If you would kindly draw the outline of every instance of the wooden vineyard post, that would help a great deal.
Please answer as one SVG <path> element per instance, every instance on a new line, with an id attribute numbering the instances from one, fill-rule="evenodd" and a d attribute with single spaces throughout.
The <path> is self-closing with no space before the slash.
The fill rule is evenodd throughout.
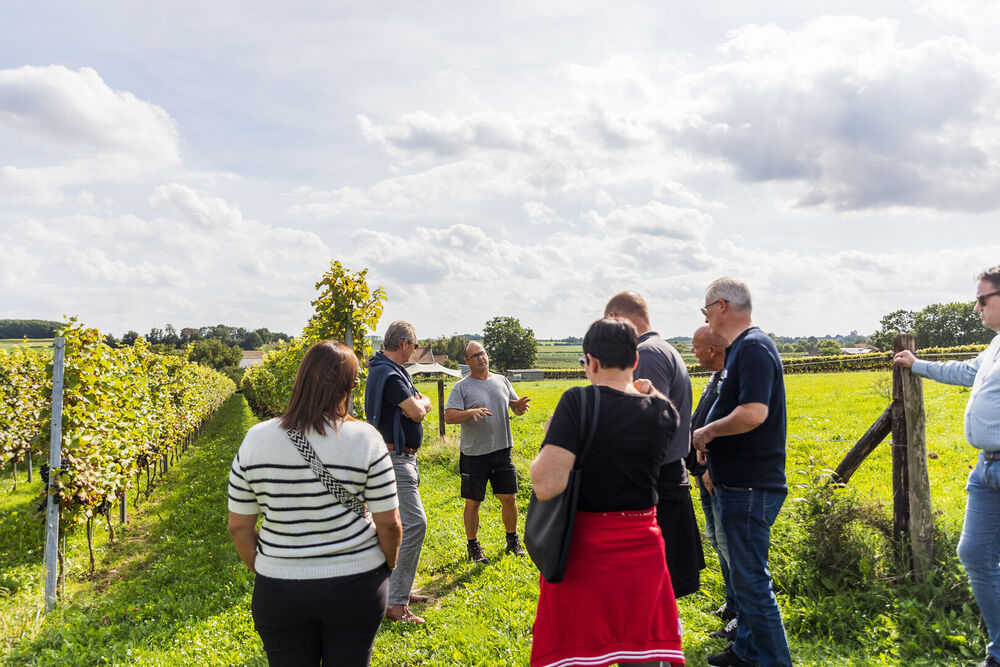
<path id="1" fill-rule="evenodd" d="M 353 339 L 353 329 L 352 320 L 353 310 L 348 310 L 348 319 L 345 325 L 345 343 L 353 352 L 354 348 Z M 351 417 L 355 416 L 353 393 L 358 388 L 352 389 L 352 395 L 350 400 L 348 400 L 348 412 Z"/>
<path id="2" fill-rule="evenodd" d="M 905 499 L 905 523 L 913 559 L 914 578 L 919 581 L 926 575 L 933 561 L 933 518 L 927 462 L 924 404 L 921 379 L 909 369 L 894 367 L 893 433 L 894 437 L 893 460 L 894 500 Z M 900 472 L 906 483 L 900 493 L 901 498 L 896 494 L 897 460 L 895 443 L 898 430 L 904 443 Z M 894 340 L 894 351 L 915 350 L 915 336 L 907 334 L 898 334 Z M 894 504 L 894 513 L 897 521 L 902 510 Z M 896 419 L 897 413 L 901 413 L 901 420 Z"/>
<path id="3" fill-rule="evenodd" d="M 446 425 L 444 419 L 445 404 L 444 393 L 444 380 L 442 376 L 437 381 L 439 413 L 439 436 L 444 438 Z"/>
<path id="4" fill-rule="evenodd" d="M 907 435 L 907 459 L 909 498 L 909 522 L 915 577 L 918 581 L 923 578 L 933 564 L 933 513 L 931 503 L 925 431 L 925 413 L 921 378 L 912 373 L 910 369 L 901 369 L 905 423 Z M 915 340 L 912 343 L 915 348 Z"/>
<path id="5" fill-rule="evenodd" d="M 892 407 L 892 477 L 893 499 L 893 528 L 894 538 L 897 544 L 909 530 L 909 504 L 907 450 L 907 435 L 903 402 L 902 369 L 897 366 L 893 366 Z M 898 333 L 893 339 L 893 354 L 906 348 L 902 340 L 904 335 Z M 915 336 L 909 335 L 910 347 L 915 347 Z"/>
<path id="6" fill-rule="evenodd" d="M 59 578 L 61 560 L 59 556 L 60 537 L 59 516 L 60 507 L 55 487 L 61 462 L 62 417 L 65 346 L 65 337 L 56 337 L 53 342 L 53 365 L 48 486 L 46 500 L 47 507 L 45 557 L 45 610 L 50 611 L 56 605 L 57 589 L 57 582 Z"/>

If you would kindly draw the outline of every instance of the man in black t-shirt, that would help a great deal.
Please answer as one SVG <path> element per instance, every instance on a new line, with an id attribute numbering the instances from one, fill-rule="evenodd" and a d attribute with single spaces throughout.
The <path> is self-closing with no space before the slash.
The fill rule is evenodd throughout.
<path id="1" fill-rule="evenodd" d="M 706 566 L 691 496 L 690 482 L 684 461 L 690 450 L 690 423 L 692 392 L 686 365 L 677 350 L 651 329 L 647 304 L 641 295 L 633 291 L 624 291 L 613 296 L 606 305 L 604 317 L 620 317 L 632 322 L 639 334 L 637 350 L 638 362 L 633 372 L 634 379 L 649 379 L 656 390 L 668 398 L 680 414 L 680 422 L 673 436 L 666 445 L 664 461 L 658 473 L 657 521 L 663 535 L 667 563 L 675 596 L 679 598 L 698 591 L 700 584 L 700 570 Z"/>
<path id="2" fill-rule="evenodd" d="M 431 407 L 430 400 L 417 391 L 403 365 L 419 346 L 414 329 L 408 322 L 397 321 L 390 324 L 384 337 L 383 349 L 369 360 L 369 375 L 365 390 L 366 417 L 379 431 L 386 443 L 394 468 L 403 534 L 396 566 L 391 576 L 386 619 L 415 623 L 425 622 L 410 610 L 408 603 L 426 601 L 427 597 L 411 592 L 426 530 L 426 518 L 418 490 L 419 478 L 416 453 L 421 444 L 423 432 L 421 422 Z"/>
<path id="3" fill-rule="evenodd" d="M 728 543 L 731 582 L 737 605 L 737 637 L 722 653 L 708 657 L 709 665 L 793 665 L 768 568 L 769 533 L 787 494 L 785 464 L 786 413 L 782 363 L 774 342 L 751 322 L 751 295 L 743 282 L 729 278 L 720 278 L 708 285 L 703 313 L 713 333 L 730 341 L 716 399 L 707 416 L 705 425 L 693 432 L 692 443 L 707 460 L 717 499 L 721 523 Z"/>

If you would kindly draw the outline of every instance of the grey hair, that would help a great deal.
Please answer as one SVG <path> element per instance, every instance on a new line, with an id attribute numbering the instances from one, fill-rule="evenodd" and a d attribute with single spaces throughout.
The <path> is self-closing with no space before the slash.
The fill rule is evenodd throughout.
<path id="1" fill-rule="evenodd" d="M 996 265 L 983 271 L 977 276 L 977 280 L 985 280 L 993 284 L 995 288 L 1000 289 L 1000 265 Z"/>
<path id="2" fill-rule="evenodd" d="M 736 279 L 728 277 L 722 277 L 713 281 L 706 289 L 706 302 L 711 303 L 717 300 L 723 300 L 730 304 L 735 310 L 748 313 L 752 312 L 752 303 L 749 289 L 745 283 Z"/>
<path id="3" fill-rule="evenodd" d="M 387 328 L 383 341 L 383 349 L 387 351 L 394 351 L 400 349 L 404 342 L 416 343 L 417 341 L 415 330 L 411 324 L 405 321 L 394 321 Z"/>

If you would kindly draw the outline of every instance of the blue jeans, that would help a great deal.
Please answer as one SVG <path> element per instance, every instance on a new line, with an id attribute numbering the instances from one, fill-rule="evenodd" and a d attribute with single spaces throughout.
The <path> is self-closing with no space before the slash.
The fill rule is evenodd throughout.
<path id="1" fill-rule="evenodd" d="M 791 667 L 792 663 L 780 612 L 773 591 L 768 562 L 770 530 L 787 495 L 787 490 L 741 489 L 717 485 L 715 488 L 721 524 L 728 542 L 730 574 L 734 594 L 737 604 L 737 636 L 732 648 L 735 654 L 746 661 L 764 667 L 775 665 Z"/>
<path id="2" fill-rule="evenodd" d="M 986 650 L 996 659 L 1000 661 L 1000 461 L 988 461 L 980 454 L 979 461 L 969 476 L 967 484 L 968 500 L 962 533 L 958 547 L 958 554 L 970 580 L 971 587 L 985 622 L 990 640 Z"/>
<path id="3" fill-rule="evenodd" d="M 730 578 L 730 572 L 728 562 L 728 544 L 724 532 L 718 522 L 719 513 L 717 496 L 709 493 L 704 487 L 700 485 L 700 496 L 701 504 L 705 518 L 705 535 L 716 552 L 724 582 L 725 601 L 727 609 L 736 614 L 738 607 L 734 598 Z"/>

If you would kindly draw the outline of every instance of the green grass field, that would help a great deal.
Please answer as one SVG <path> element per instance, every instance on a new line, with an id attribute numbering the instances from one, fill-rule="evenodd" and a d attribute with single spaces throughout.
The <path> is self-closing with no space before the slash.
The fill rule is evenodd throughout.
<path id="1" fill-rule="evenodd" d="M 796 665 L 965 665 L 981 660 L 985 643 L 967 584 L 952 555 L 964 504 L 964 479 L 976 456 L 960 435 L 967 390 L 925 382 L 931 485 L 938 524 L 938 572 L 924 585 L 894 580 L 868 527 L 887 515 L 891 494 L 889 449 L 883 444 L 852 478 L 850 490 L 824 496 L 812 490 L 888 404 L 888 375 L 883 373 L 787 376 L 789 415 L 788 475 L 791 494 L 775 527 L 771 563 Z M 235 396 L 213 419 L 194 446 L 146 501 L 112 547 L 99 524 L 98 573 L 88 576 L 86 544 L 81 533 L 70 538 L 66 597 L 55 614 L 36 618 L 41 602 L 41 518 L 33 509 L 40 486 L 37 481 L 12 493 L 9 471 L 0 480 L 0 662 L 13 665 L 265 665 L 248 610 L 252 581 L 235 554 L 225 530 L 227 471 L 244 432 L 254 421 L 241 396 Z M 457 427 L 448 426 L 447 437 L 438 439 L 436 411 L 427 418 L 421 460 L 421 494 L 430 520 L 417 586 L 435 599 L 414 609 L 428 620 L 424 627 L 386 623 L 376 640 L 374 665 L 526 665 L 538 586 L 537 573 L 527 558 L 504 556 L 498 504 L 490 498 L 483 505 L 481 540 L 493 565 L 472 565 L 466 560 L 457 469 Z M 679 601 L 689 665 L 705 665 L 704 655 L 723 649 L 725 643 L 706 636 L 720 624 L 706 612 L 721 604 L 722 584 L 711 548 L 707 546 L 702 591 Z M 516 391 L 533 399 L 531 412 L 513 420 L 522 514 L 528 498 L 527 469 L 542 439 L 544 423 L 564 390 L 577 382 L 516 383 Z M 811 522 L 804 518 L 818 507 L 844 520 L 839 524 Z M 883 509 L 851 514 L 851 501 L 883 505 Z M 437 403 L 436 385 L 426 382 L 418 387 Z M 821 566 L 835 556 L 843 560 L 832 575 Z M 695 379 L 696 396 L 704 380 Z"/>
<path id="2" fill-rule="evenodd" d="M 49 338 L 50 339 L 0 339 L 0 349 L 8 349 L 16 347 L 41 348 L 47 348 L 52 346 L 53 339 Z"/>

